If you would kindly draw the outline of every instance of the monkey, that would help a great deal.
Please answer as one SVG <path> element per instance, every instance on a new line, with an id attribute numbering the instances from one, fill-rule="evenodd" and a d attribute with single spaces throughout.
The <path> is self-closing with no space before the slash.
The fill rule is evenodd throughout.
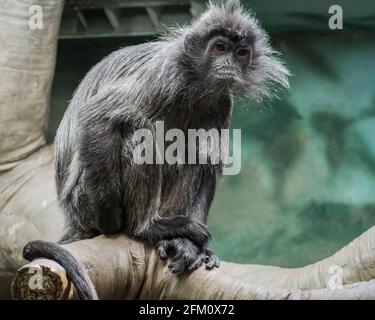
<path id="1" fill-rule="evenodd" d="M 189 164 L 181 165 L 159 164 L 135 164 L 132 157 L 135 145 L 133 139 L 136 129 L 145 128 L 155 130 L 156 121 L 163 121 L 166 129 L 177 128 L 185 132 L 189 129 L 224 129 L 229 127 L 235 96 L 244 96 L 256 103 L 275 96 L 278 87 L 288 87 L 288 71 L 277 52 L 270 45 L 269 37 L 252 13 L 244 9 L 238 0 L 229 0 L 221 3 L 208 2 L 206 11 L 188 25 L 169 29 L 167 33 L 153 41 L 120 49 L 110 54 L 89 71 L 74 93 L 56 134 L 55 143 L 55 177 L 59 204 L 65 215 L 65 233 L 57 244 L 44 241 L 31 241 L 23 248 L 23 257 L 30 261 L 38 257 L 50 258 L 61 264 L 75 287 L 80 299 L 98 299 L 95 288 L 83 267 L 71 254 L 59 245 L 100 235 L 121 234 L 150 243 L 155 247 L 160 258 L 164 259 L 173 254 L 168 267 L 171 272 L 177 274 L 192 272 L 204 264 L 208 270 L 219 267 L 219 258 L 207 247 L 211 236 L 207 226 L 207 215 L 214 197 L 217 177 L 221 174 L 222 164 Z"/>

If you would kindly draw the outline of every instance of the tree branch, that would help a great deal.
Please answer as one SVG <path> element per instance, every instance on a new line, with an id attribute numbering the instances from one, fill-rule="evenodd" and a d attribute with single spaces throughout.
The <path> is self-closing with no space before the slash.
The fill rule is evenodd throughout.
<path id="1" fill-rule="evenodd" d="M 268 299 L 290 299 L 294 300 L 305 299 L 375 299 L 375 280 L 369 281 L 374 275 L 374 236 L 375 228 L 373 228 L 331 257 L 308 267 L 296 269 L 249 265 L 240 265 L 223 262 L 221 268 L 209 271 L 202 267 L 190 274 L 177 277 L 169 272 L 166 261 L 161 261 L 153 248 L 123 236 L 100 236 L 96 238 L 77 242 L 64 246 L 68 250 L 86 267 L 101 299 Z M 69 299 L 76 298 L 63 268 L 51 260 L 38 259 L 20 268 L 13 282 L 12 294 L 15 299 Z M 343 287 L 335 290 L 328 289 L 323 282 L 327 268 L 331 263 L 336 264 L 343 263 Z M 29 285 L 30 278 L 37 269 L 43 271 L 43 289 L 31 289 Z M 301 290 L 304 285 L 311 283 L 314 277 L 319 277 L 314 286 L 320 285 L 320 289 Z M 290 281 L 295 276 L 297 281 Z M 297 289 L 297 283 L 302 286 Z"/>

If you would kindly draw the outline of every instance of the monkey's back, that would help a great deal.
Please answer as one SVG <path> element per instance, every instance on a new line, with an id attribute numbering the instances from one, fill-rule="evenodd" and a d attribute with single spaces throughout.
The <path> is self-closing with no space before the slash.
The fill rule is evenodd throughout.
<path id="1" fill-rule="evenodd" d="M 139 45 L 123 48 L 112 53 L 97 64 L 88 72 L 75 91 L 57 131 L 55 139 L 55 177 L 59 202 L 67 218 L 67 225 L 77 223 L 93 215 L 84 195 L 85 191 L 84 184 L 84 169 L 80 160 L 80 133 L 78 116 L 80 112 L 84 112 L 87 105 L 93 99 L 103 90 L 107 87 L 112 86 L 119 82 L 126 83 L 126 79 L 141 65 L 148 55 L 152 55 L 157 49 L 157 43 L 148 43 Z M 79 215 L 83 215 L 81 220 Z"/>
<path id="2" fill-rule="evenodd" d="M 83 229 L 92 227 L 89 222 L 95 221 L 96 212 L 89 203 L 85 178 L 85 169 L 80 159 L 81 137 L 79 115 L 85 113 L 90 102 L 108 90 L 115 88 L 115 95 L 110 102 L 122 100 L 132 112 L 135 122 L 123 126 L 122 165 L 122 206 L 126 232 L 130 234 L 136 233 L 143 223 L 156 214 L 161 216 L 182 215 L 190 209 L 193 203 L 203 176 L 207 170 L 215 170 L 208 166 L 188 165 L 180 167 L 166 165 L 135 165 L 130 158 L 132 151 L 131 135 L 136 129 L 145 127 L 153 129 L 156 120 L 164 120 L 169 128 L 180 128 L 184 131 L 188 128 L 221 128 L 227 126 L 230 115 L 231 101 L 230 96 L 218 97 L 214 100 L 207 98 L 195 99 L 196 92 L 191 94 L 178 66 L 177 47 L 182 46 L 178 41 L 174 44 L 158 41 L 121 49 L 109 55 L 90 70 L 76 90 L 57 132 L 55 143 L 55 161 L 56 181 L 59 201 L 66 215 L 68 226 L 78 226 Z M 103 105 L 96 106 L 98 115 L 112 108 L 112 104 L 104 100 Z M 202 91 L 203 83 L 195 83 L 194 90 Z M 190 94 L 195 100 L 190 101 Z"/>
<path id="3" fill-rule="evenodd" d="M 112 53 L 97 64 L 87 73 L 75 91 L 56 133 L 55 142 L 55 161 L 56 181 L 59 195 L 63 192 L 62 188 L 66 182 L 69 169 L 72 165 L 77 165 L 78 157 L 77 152 L 79 136 L 77 119 L 79 112 L 84 111 L 86 104 L 106 87 L 113 85 L 120 80 L 125 83 L 127 76 L 133 72 L 138 65 L 142 64 L 142 61 L 157 50 L 157 43 L 147 43 L 139 45 L 122 48 Z M 137 56 L 141 58 L 136 65 Z"/>

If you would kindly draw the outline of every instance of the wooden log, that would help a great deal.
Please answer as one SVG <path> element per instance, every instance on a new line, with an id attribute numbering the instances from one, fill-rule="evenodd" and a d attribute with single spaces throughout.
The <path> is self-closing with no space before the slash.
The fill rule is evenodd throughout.
<path id="1" fill-rule="evenodd" d="M 202 267 L 192 273 L 179 276 L 171 274 L 167 266 L 169 262 L 160 260 L 154 249 L 147 245 L 130 239 L 124 236 L 100 236 L 89 240 L 80 241 L 64 246 L 68 250 L 84 265 L 97 290 L 100 299 L 263 299 L 267 300 L 280 299 L 290 299 L 294 300 L 309 299 L 375 299 L 375 280 L 358 282 L 346 284 L 347 279 L 343 279 L 344 286 L 333 289 L 325 288 L 309 290 L 293 289 L 281 288 L 250 283 L 249 279 L 254 279 L 262 268 L 267 269 L 268 277 L 263 272 L 260 278 L 269 284 L 269 280 L 280 275 L 280 269 L 289 272 L 290 277 L 295 269 L 285 269 L 273 267 L 239 265 L 223 262 L 220 268 L 210 271 Z M 77 297 L 71 293 L 71 286 L 62 267 L 50 260 L 44 259 L 38 259 L 23 267 L 19 270 L 12 284 L 12 294 L 15 299 L 72 299 Z M 43 270 L 43 288 L 33 289 L 29 287 L 31 270 Z M 242 270 L 247 269 L 248 279 L 235 276 L 237 266 Z M 353 244 L 363 241 L 361 237 Z M 315 267 L 320 268 L 320 263 L 316 263 Z M 311 276 L 317 275 L 309 270 Z M 374 228 L 369 231 L 373 235 Z M 374 261 L 374 255 L 370 258 Z M 350 254 L 347 259 L 351 258 Z"/>
<path id="2" fill-rule="evenodd" d="M 18 281 L 13 281 L 11 289 L 13 298 L 19 300 L 19 299 L 26 300 L 53 300 L 72 299 L 73 295 L 73 287 L 67 278 L 64 268 L 54 261 L 46 259 L 38 259 L 29 264 L 25 265 L 19 269 L 17 277 Z"/>

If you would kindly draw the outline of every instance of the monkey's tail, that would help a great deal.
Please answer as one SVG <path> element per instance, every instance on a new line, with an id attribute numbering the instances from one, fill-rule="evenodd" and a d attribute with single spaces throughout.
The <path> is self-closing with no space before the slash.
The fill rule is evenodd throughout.
<path id="1" fill-rule="evenodd" d="M 161 240 L 167 239 L 178 238 L 176 237 L 188 238 L 192 241 L 199 245 L 203 245 L 207 243 L 211 236 L 205 224 L 194 218 L 190 216 L 174 216 L 170 217 L 164 217 L 152 222 L 150 226 L 146 230 L 137 235 L 144 239 L 147 239 L 153 242 L 157 242 Z"/>
<path id="2" fill-rule="evenodd" d="M 94 285 L 82 265 L 76 260 L 72 254 L 56 243 L 41 241 L 40 240 L 28 242 L 23 249 L 23 256 L 26 260 L 31 261 L 36 258 L 40 258 L 41 257 L 53 260 L 60 264 L 65 269 L 67 276 L 73 283 L 81 300 L 98 300 L 98 298 Z"/>

